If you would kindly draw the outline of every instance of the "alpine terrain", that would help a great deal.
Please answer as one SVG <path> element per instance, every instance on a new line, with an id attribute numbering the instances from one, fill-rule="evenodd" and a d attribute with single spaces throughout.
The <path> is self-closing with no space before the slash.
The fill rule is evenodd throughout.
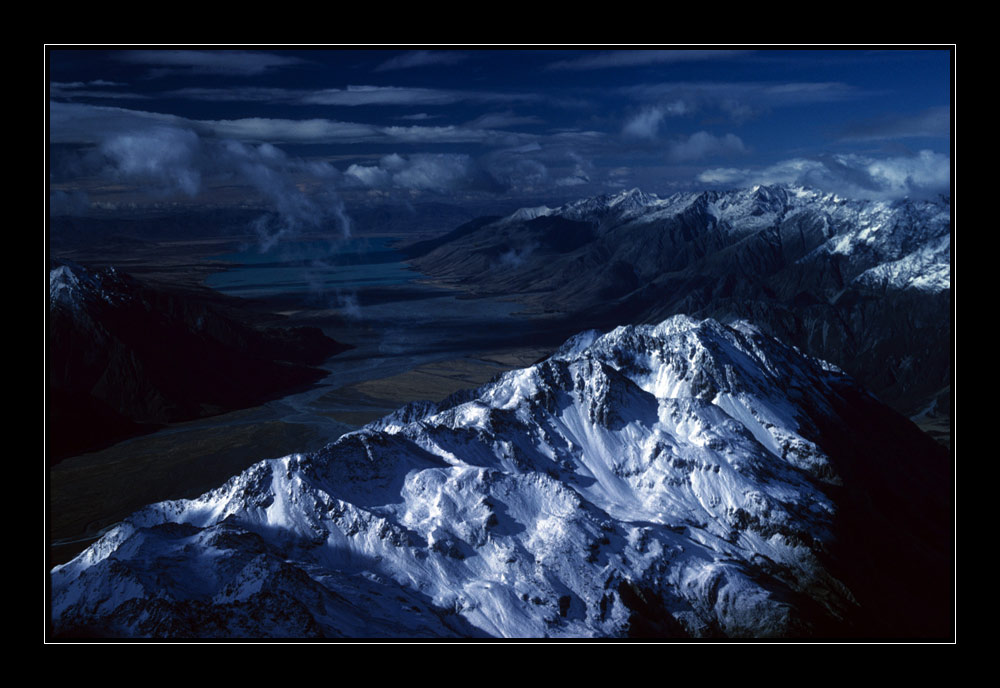
<path id="1" fill-rule="evenodd" d="M 70 562 L 51 571 L 52 625 L 57 637 L 782 637 L 943 638 L 952 632 L 950 464 L 946 450 L 835 367 L 780 342 L 747 323 L 675 316 L 658 323 L 582 333 L 535 366 L 505 373 L 477 390 L 457 394 L 441 403 L 414 403 L 315 452 L 264 460 L 197 499 L 156 503 L 134 514 Z M 788 192 L 772 190 L 774 209 L 752 214 L 765 197 L 747 197 L 747 217 L 758 217 L 778 243 L 762 254 L 785 265 L 788 292 L 809 291 L 801 258 L 837 267 L 844 290 L 870 279 L 883 285 L 903 278 L 906 269 L 860 270 L 852 256 L 871 250 L 859 225 L 847 235 L 813 215 L 791 215 Z M 730 207 L 702 196 L 662 209 L 676 224 L 677 269 L 695 257 L 739 263 L 766 237 L 727 225 Z M 682 242 L 684 211 L 717 218 L 704 242 Z M 858 209 L 827 198 L 825 207 L 849 216 Z M 614 228 L 587 225 L 593 242 Z M 637 252 L 621 265 L 642 267 Z M 552 227 L 576 227 L 568 216 Z M 527 223 L 554 220 L 541 212 Z M 654 212 L 639 198 L 642 217 Z"/>
<path id="2" fill-rule="evenodd" d="M 850 199 L 802 187 L 777 185 L 735 190 L 677 194 L 663 199 L 636 189 L 580 200 L 558 207 L 523 208 L 504 218 L 484 218 L 467 224 L 441 238 L 412 245 L 407 249 L 414 265 L 424 273 L 479 293 L 512 295 L 538 313 L 556 311 L 572 314 L 589 327 L 608 328 L 625 321 L 655 323 L 678 312 L 725 321 L 745 318 L 776 337 L 843 368 L 890 405 L 906 415 L 937 416 L 946 428 L 951 411 L 951 199 L 882 201 Z"/>

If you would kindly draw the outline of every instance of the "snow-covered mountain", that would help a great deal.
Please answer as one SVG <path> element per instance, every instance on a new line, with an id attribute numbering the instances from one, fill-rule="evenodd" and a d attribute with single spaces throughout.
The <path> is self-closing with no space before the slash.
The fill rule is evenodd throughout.
<path id="1" fill-rule="evenodd" d="M 423 272 L 476 293 L 512 295 L 537 314 L 562 314 L 589 327 L 607 328 L 621 322 L 658 322 L 678 312 L 721 320 L 749 319 L 772 335 L 844 368 L 898 410 L 910 414 L 928 406 L 950 383 L 951 199 L 884 201 L 850 199 L 801 187 L 760 186 L 747 189 L 678 194 L 662 199 L 635 189 L 576 201 L 557 208 L 527 208 L 500 219 L 467 224 L 450 235 L 413 247 L 413 263 Z"/>
<path id="2" fill-rule="evenodd" d="M 578 637 L 643 635 L 712 637 L 945 636 L 950 632 L 950 534 L 947 454 L 912 425 L 876 401 L 838 369 L 781 344 L 742 322 L 730 327 L 677 315 L 659 324 L 580 334 L 543 362 L 442 402 L 412 404 L 313 453 L 263 461 L 198 499 L 157 503 L 133 515 L 72 561 L 51 571 L 54 633 L 70 636 Z"/>

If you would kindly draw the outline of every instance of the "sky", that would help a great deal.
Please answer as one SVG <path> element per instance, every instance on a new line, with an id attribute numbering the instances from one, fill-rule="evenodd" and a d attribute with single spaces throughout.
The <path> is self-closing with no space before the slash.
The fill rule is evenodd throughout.
<path id="1" fill-rule="evenodd" d="M 149 206 L 265 206 L 289 223 L 306 226 L 341 215 L 346 204 L 431 201 L 468 204 L 504 201 L 529 206 L 636 188 L 663 196 L 680 191 L 732 188 L 771 183 L 799 184 L 854 197 L 889 199 L 950 193 L 953 67 L 949 46 L 921 49 L 786 50 L 773 48 L 497 49 L 440 46 L 421 49 L 286 49 L 281 47 L 72 49 L 47 45 L 48 191 L 51 214 L 74 214 Z"/>

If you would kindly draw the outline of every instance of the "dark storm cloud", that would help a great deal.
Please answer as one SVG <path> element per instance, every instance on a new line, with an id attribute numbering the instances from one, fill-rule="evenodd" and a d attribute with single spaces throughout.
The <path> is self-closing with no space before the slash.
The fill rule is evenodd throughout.
<path id="1" fill-rule="evenodd" d="M 116 57 L 122 61 L 158 67 L 149 75 L 154 76 L 182 73 L 209 74 L 235 76 L 255 76 L 274 71 L 282 68 L 307 64 L 305 60 L 291 56 L 262 52 L 233 51 L 163 50 L 132 50 L 119 52 Z"/>
<path id="2" fill-rule="evenodd" d="M 646 65 L 728 59 L 741 56 L 749 52 L 738 50 L 624 50 L 591 54 L 550 63 L 547 68 L 551 70 L 572 70 L 577 71 L 623 67 L 633 67 Z"/>
<path id="3" fill-rule="evenodd" d="M 375 71 L 388 71 L 438 65 L 445 65 L 456 64 L 463 61 L 469 57 L 467 53 L 451 51 L 439 51 L 417 50 L 402 54 L 388 60 L 376 67 Z"/>

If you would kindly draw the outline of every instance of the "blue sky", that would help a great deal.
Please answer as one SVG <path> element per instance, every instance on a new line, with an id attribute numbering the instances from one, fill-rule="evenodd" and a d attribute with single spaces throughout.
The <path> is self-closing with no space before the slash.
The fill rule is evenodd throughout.
<path id="1" fill-rule="evenodd" d="M 290 218 L 308 221 L 344 203 L 435 200 L 463 203 L 505 199 L 531 204 L 637 187 L 662 196 L 676 191 L 780 182 L 804 184 L 852 196 L 887 198 L 949 193 L 952 67 L 949 49 L 884 50 L 676 49 L 581 50 L 432 48 L 407 50 L 165 49 L 66 50 L 53 46 L 48 51 L 50 196 L 53 213 L 140 204 L 263 204 Z"/>

